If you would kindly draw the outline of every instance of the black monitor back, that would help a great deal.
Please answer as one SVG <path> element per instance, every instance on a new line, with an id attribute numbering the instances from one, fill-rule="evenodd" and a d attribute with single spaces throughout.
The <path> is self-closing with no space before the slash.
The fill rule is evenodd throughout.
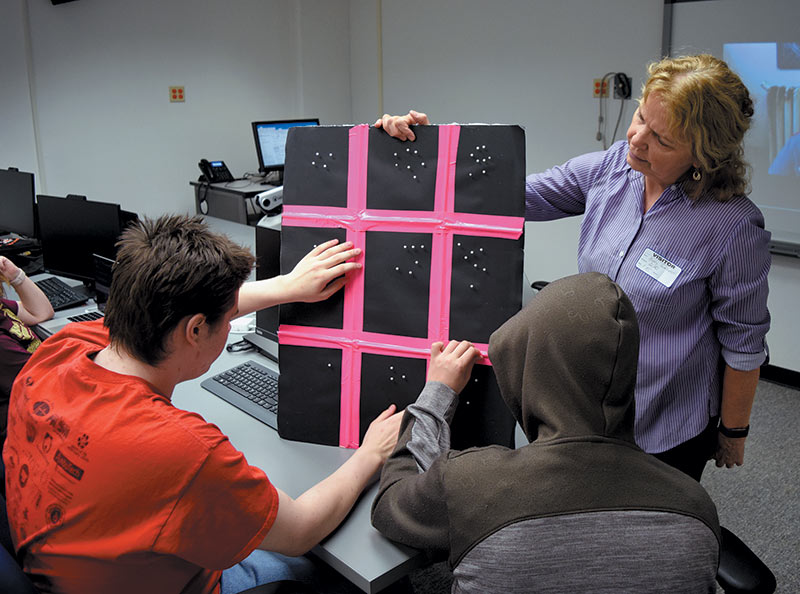
<path id="1" fill-rule="evenodd" d="M 95 299 L 97 306 L 101 311 L 105 311 L 105 305 L 108 299 L 113 275 L 113 267 L 115 262 L 113 259 L 93 253 L 94 281 Z"/>
<path id="2" fill-rule="evenodd" d="M 0 169 L 0 206 L 2 214 L 0 218 L 0 230 L 7 232 L 12 232 L 22 236 L 31 238 L 35 237 L 34 198 L 35 194 L 34 185 L 34 175 L 11 168 L 7 170 Z"/>
<path id="3" fill-rule="evenodd" d="M 115 246 L 121 231 L 120 205 L 86 200 L 71 200 L 53 196 L 39 195 L 37 199 L 41 241 L 44 267 L 50 273 L 89 282 L 94 280 L 94 266 L 93 253 L 113 259 L 116 252 Z"/>
<path id="4" fill-rule="evenodd" d="M 274 277 L 280 275 L 280 231 L 262 227 L 255 227 L 256 242 L 256 279 L 260 280 Z M 272 307 L 260 310 L 256 313 L 256 333 L 245 335 L 244 339 L 253 344 L 266 356 L 276 361 L 278 360 L 278 344 L 279 306 Z"/>

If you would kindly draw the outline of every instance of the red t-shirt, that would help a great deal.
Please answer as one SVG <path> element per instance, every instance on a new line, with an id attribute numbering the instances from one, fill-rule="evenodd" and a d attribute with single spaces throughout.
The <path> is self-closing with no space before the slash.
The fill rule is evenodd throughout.
<path id="1" fill-rule="evenodd" d="M 218 429 L 198 415 L 178 409 L 141 378 L 113 373 L 95 364 L 90 357 L 108 344 L 108 336 L 100 321 L 71 325 L 42 343 L 14 384 L 9 412 L 8 440 L 4 450 L 8 511 L 14 542 L 24 561 L 24 569 L 42 590 L 73 594 L 108 593 L 217 593 L 220 571 L 242 560 L 261 542 L 277 517 L 278 493 L 261 470 L 251 466 Z"/>

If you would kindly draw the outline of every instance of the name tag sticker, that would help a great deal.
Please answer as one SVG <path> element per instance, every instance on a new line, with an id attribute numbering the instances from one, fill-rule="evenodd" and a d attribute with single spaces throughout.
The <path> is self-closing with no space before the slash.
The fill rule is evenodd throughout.
<path id="1" fill-rule="evenodd" d="M 669 288 L 674 282 L 681 272 L 681 268 L 650 249 L 646 249 L 636 264 L 637 268 L 660 283 Z"/>

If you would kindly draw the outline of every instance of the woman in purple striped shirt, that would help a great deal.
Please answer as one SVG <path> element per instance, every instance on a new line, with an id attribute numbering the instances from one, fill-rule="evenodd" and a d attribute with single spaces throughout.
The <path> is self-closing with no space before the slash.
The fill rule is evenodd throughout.
<path id="1" fill-rule="evenodd" d="M 754 108 L 745 84 L 723 61 L 707 55 L 665 59 L 652 65 L 625 139 L 604 151 L 583 155 L 526 179 L 526 220 L 541 221 L 583 214 L 578 247 L 578 270 L 604 272 L 624 289 L 636 308 L 641 337 L 636 393 L 636 439 L 640 447 L 699 480 L 708 459 L 715 458 L 717 466 L 732 467 L 743 463 L 745 441 L 761 363 L 766 359 L 766 335 L 770 320 L 767 305 L 770 236 L 759 210 L 745 195 L 748 188 L 742 145 Z M 403 140 L 414 140 L 413 124 L 429 124 L 426 114 L 414 111 L 404 116 L 384 116 L 374 125 Z"/>

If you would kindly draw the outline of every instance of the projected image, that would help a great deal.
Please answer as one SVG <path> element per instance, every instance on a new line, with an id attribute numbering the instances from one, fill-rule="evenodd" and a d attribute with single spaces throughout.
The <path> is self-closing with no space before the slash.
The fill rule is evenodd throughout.
<path id="1" fill-rule="evenodd" d="M 757 106 L 753 128 L 748 141 L 748 155 L 755 170 L 766 169 L 771 175 L 800 176 L 800 42 L 789 43 L 733 43 L 724 45 L 724 58 L 733 69 L 738 72 L 749 89 Z"/>
<path id="2" fill-rule="evenodd" d="M 749 89 L 755 108 L 751 127 L 745 138 L 745 158 L 752 167 L 750 198 L 757 204 L 764 214 L 767 229 L 773 233 L 773 242 L 787 242 L 793 245 L 800 245 L 800 41 L 789 43 L 728 43 L 723 45 L 723 58 L 740 76 Z"/>

